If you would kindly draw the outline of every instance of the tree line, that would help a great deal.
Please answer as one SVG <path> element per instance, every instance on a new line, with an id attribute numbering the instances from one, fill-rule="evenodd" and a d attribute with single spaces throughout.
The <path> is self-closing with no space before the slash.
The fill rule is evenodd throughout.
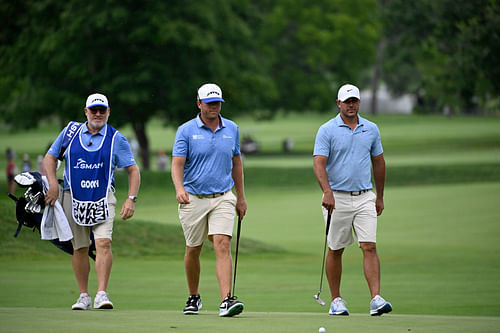
<path id="1" fill-rule="evenodd" d="M 176 126 L 196 115 L 196 90 L 203 82 L 216 82 L 223 88 L 225 100 L 224 115 L 230 117 L 242 113 L 270 119 L 277 111 L 330 111 L 334 103 L 336 91 L 341 84 L 351 82 L 375 91 L 382 81 L 395 94 L 414 94 L 418 112 L 440 112 L 446 107 L 453 112 L 482 113 L 498 107 L 500 67 L 498 58 L 500 17 L 497 0 L 449 1 L 422 0 L 416 1 L 392 0 L 214 0 L 209 2 L 197 0 L 142 1 L 122 0 L 16 0 L 0 2 L 0 117 L 11 129 L 33 127 L 43 120 L 55 116 L 63 127 L 68 121 L 82 118 L 84 100 L 90 92 L 102 92 L 109 96 L 113 126 L 131 124 L 140 146 L 143 168 L 149 169 L 149 145 L 145 125 L 153 118 L 162 120 L 168 126 Z M 372 113 L 377 112 L 377 104 L 372 101 Z"/>

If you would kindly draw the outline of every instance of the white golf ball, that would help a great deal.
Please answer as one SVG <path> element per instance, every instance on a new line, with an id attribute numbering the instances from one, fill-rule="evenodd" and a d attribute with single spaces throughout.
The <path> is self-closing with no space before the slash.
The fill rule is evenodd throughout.
<path id="1" fill-rule="evenodd" d="M 327 330 L 323 327 L 320 327 L 318 331 L 320 333 L 325 333 L 326 331 Z"/>

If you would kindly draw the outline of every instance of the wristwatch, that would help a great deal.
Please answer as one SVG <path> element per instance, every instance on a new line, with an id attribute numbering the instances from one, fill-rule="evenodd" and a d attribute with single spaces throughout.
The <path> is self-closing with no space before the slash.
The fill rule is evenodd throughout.
<path id="1" fill-rule="evenodd" d="M 137 202 L 137 196 L 128 196 L 128 198 L 132 200 L 134 203 Z"/>

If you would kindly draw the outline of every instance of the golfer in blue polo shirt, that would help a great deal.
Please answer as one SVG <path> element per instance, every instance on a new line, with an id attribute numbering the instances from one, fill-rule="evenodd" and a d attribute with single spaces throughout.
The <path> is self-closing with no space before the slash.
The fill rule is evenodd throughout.
<path id="1" fill-rule="evenodd" d="M 213 243 L 216 256 L 216 272 L 222 301 L 219 308 L 219 316 L 228 317 L 240 314 L 244 306 L 231 292 L 232 261 L 230 249 L 230 245 L 236 213 L 242 219 L 247 209 L 244 191 L 243 168 L 240 151 L 238 126 L 233 122 L 222 117 L 220 113 L 223 100 L 220 87 L 212 83 L 207 83 L 198 88 L 197 105 L 200 111 L 196 117 L 180 126 L 177 131 L 172 156 L 172 178 L 176 191 L 176 198 L 179 204 L 178 211 L 186 242 L 185 269 L 189 294 L 183 314 L 197 314 L 202 306 L 201 298 L 198 290 L 200 273 L 200 256 L 204 240 L 208 237 Z M 236 196 L 231 192 L 234 185 Z"/>
<path id="2" fill-rule="evenodd" d="M 314 147 L 314 171 L 323 193 L 322 200 L 323 214 L 326 222 L 331 213 L 331 225 L 327 236 L 329 249 L 326 261 L 326 271 L 332 298 L 329 315 L 348 315 L 349 313 L 340 294 L 340 285 L 342 270 L 342 255 L 346 247 L 353 243 L 353 233 L 355 234 L 359 245 L 363 253 L 364 272 L 371 295 L 370 312 L 372 316 L 380 315 L 392 311 L 392 306 L 380 296 L 380 265 L 376 247 L 377 216 L 381 214 L 384 208 L 385 161 L 378 126 L 358 115 L 361 100 L 359 90 L 355 85 L 347 84 L 341 87 L 338 92 L 337 105 L 340 111 L 337 116 L 321 126 L 317 134 Z M 371 165 L 373 170 L 376 194 L 372 191 L 371 174 Z"/>

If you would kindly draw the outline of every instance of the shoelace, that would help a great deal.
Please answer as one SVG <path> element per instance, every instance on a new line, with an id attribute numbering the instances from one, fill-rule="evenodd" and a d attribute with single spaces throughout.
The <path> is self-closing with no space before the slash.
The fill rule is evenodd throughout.
<path id="1" fill-rule="evenodd" d="M 88 296 L 80 296 L 77 302 L 78 303 L 83 303 L 81 304 L 85 303 L 85 299 L 86 301 Z"/>
<path id="2" fill-rule="evenodd" d="M 347 305 L 346 304 L 348 303 L 342 299 L 336 299 L 338 300 L 334 300 L 334 304 L 338 305 L 339 304 Z"/>
<path id="3" fill-rule="evenodd" d="M 238 297 L 236 296 L 226 296 L 226 297 L 223 301 L 223 303 L 229 302 L 233 302 L 237 300 Z"/>
<path id="4" fill-rule="evenodd" d="M 186 305 L 191 306 L 196 306 L 199 299 L 199 295 L 198 297 L 196 296 L 189 296 L 188 301 L 187 300 Z"/>

